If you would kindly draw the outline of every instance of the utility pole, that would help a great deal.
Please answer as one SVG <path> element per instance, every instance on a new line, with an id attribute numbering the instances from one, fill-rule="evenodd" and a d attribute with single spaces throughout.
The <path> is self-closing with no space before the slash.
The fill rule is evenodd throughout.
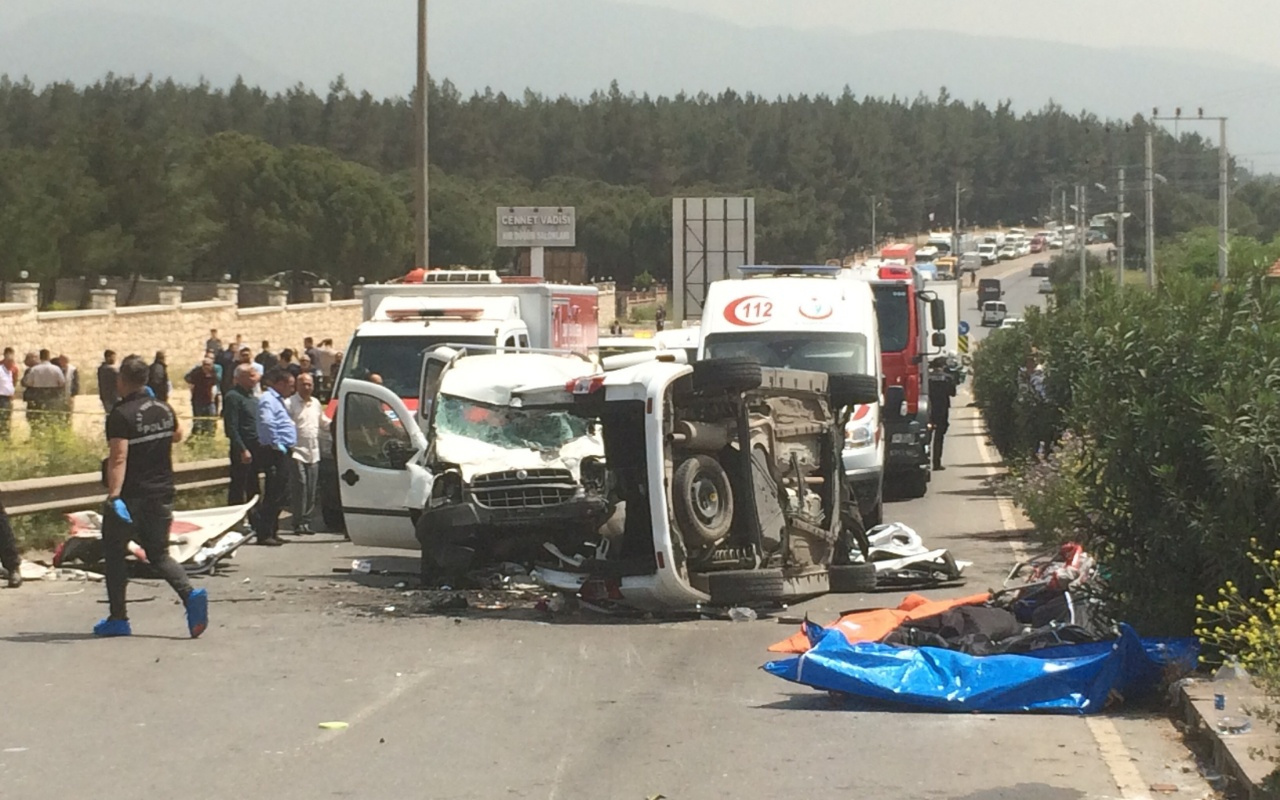
<path id="1" fill-rule="evenodd" d="M 1228 264 L 1230 248 L 1228 224 L 1230 187 L 1230 160 L 1226 142 L 1227 117 L 1205 117 L 1201 107 L 1196 118 L 1185 118 L 1181 116 L 1181 108 L 1177 108 L 1173 117 L 1162 117 L 1158 115 L 1158 109 L 1153 110 L 1152 121 L 1172 121 L 1176 123 L 1193 119 L 1197 121 L 1218 121 L 1220 130 L 1219 153 L 1219 192 L 1220 198 L 1218 260 L 1218 274 L 1220 282 L 1226 282 L 1228 275 Z"/>
<path id="2" fill-rule="evenodd" d="M 870 250 L 873 257 L 876 252 L 877 236 L 876 226 L 877 200 L 876 195 L 871 195 L 871 245 Z"/>
<path id="3" fill-rule="evenodd" d="M 1079 185 L 1077 189 L 1077 207 L 1078 221 L 1076 233 L 1079 252 L 1079 272 L 1081 296 L 1081 301 L 1083 302 L 1087 286 L 1087 257 L 1085 228 L 1087 221 L 1086 205 L 1088 189 L 1088 185 Z"/>
<path id="4" fill-rule="evenodd" d="M 1153 134 L 1148 127 L 1145 139 L 1145 175 L 1146 227 L 1145 234 L 1147 281 L 1149 289 L 1154 289 L 1156 285 L 1155 260 L 1154 186 L 1154 171 Z"/>
<path id="5" fill-rule="evenodd" d="M 416 267 L 430 268 L 429 245 L 429 161 L 428 88 L 429 84 L 428 69 L 428 0 L 418 0 L 418 46 L 417 85 L 415 93 L 416 151 L 415 209 L 416 215 Z"/>
<path id="6" fill-rule="evenodd" d="M 1219 178 L 1220 188 L 1220 213 L 1218 267 L 1219 281 L 1225 283 L 1228 277 L 1229 235 L 1228 222 L 1230 187 L 1230 163 L 1226 140 L 1227 119 L 1224 117 L 1219 120 L 1220 126 L 1220 174 Z"/>
<path id="7" fill-rule="evenodd" d="M 958 260 L 960 256 L 960 208 L 961 186 L 958 180 L 955 186 L 955 212 L 953 230 L 953 243 L 952 256 Z M 958 264 L 957 260 L 957 267 L 952 271 L 959 277 Z"/>
<path id="8" fill-rule="evenodd" d="M 1126 173 L 1124 167 L 1120 167 L 1118 173 L 1117 252 L 1119 264 L 1118 269 L 1118 287 L 1123 287 L 1125 278 L 1125 191 Z"/>
<path id="9" fill-rule="evenodd" d="M 1060 214 L 1059 223 L 1060 221 L 1060 227 L 1065 227 L 1067 218 L 1067 212 L 1066 193 L 1065 188 L 1061 190 L 1061 203 L 1059 208 Z"/>

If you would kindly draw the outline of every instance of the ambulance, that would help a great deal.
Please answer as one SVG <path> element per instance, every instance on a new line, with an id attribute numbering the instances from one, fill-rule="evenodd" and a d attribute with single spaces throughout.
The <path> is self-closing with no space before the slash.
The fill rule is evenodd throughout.
<path id="1" fill-rule="evenodd" d="M 822 372 L 841 380 L 872 381 L 877 393 L 883 391 L 879 328 L 874 295 L 867 282 L 851 279 L 839 265 L 825 266 L 747 266 L 740 268 L 742 279 L 716 281 L 708 287 L 702 318 L 698 360 L 750 357 L 766 367 Z M 846 409 L 844 457 L 845 472 L 867 526 L 878 524 L 881 518 L 885 447 L 881 417 L 882 395 L 879 403 L 862 404 Z"/>

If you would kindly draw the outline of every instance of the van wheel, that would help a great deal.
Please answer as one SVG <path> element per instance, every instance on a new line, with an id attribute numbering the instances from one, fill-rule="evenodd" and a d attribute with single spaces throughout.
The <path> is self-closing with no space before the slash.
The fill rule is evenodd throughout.
<path id="1" fill-rule="evenodd" d="M 693 366 L 693 385 L 695 390 L 706 392 L 746 392 L 759 388 L 763 381 L 761 366 L 757 360 L 744 357 L 730 357 L 697 362 Z"/>
<path id="2" fill-rule="evenodd" d="M 828 568 L 830 587 L 831 592 L 845 594 L 871 592 L 876 588 L 876 572 L 873 564 L 851 564 L 840 566 L 832 566 Z"/>
<path id="3" fill-rule="evenodd" d="M 734 518 L 734 497 L 728 474 L 718 461 L 707 455 L 697 455 L 682 462 L 675 470 L 671 494 L 675 517 L 682 533 L 687 537 L 694 537 L 708 545 L 713 545 L 729 535 Z"/>
<path id="4" fill-rule="evenodd" d="M 837 408 L 843 408 L 858 405 L 868 405 L 880 403 L 880 381 L 873 375 L 849 374 L 831 374 L 829 378 L 828 387 L 832 405 Z"/>
<path id="5" fill-rule="evenodd" d="M 712 604 L 725 605 L 776 600 L 783 596 L 786 583 L 782 569 L 740 570 L 713 572 L 707 575 L 709 592 Z"/>

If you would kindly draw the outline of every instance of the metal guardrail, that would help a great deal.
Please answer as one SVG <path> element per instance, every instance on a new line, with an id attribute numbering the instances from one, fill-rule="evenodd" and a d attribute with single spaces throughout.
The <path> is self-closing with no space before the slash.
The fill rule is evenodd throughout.
<path id="1" fill-rule="evenodd" d="M 106 498 L 100 472 L 6 482 L 0 482 L 0 495 L 10 516 L 19 516 L 42 512 L 70 512 L 96 508 Z M 178 492 L 228 485 L 229 480 L 229 464 L 224 458 L 174 465 L 175 486 Z"/>

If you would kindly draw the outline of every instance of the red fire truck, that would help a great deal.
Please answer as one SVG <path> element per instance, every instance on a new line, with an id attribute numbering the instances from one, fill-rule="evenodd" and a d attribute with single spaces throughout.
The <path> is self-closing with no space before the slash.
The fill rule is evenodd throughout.
<path id="1" fill-rule="evenodd" d="M 871 284 L 876 300 L 885 387 L 885 405 L 882 416 L 886 441 L 884 482 L 885 492 L 915 498 L 926 494 L 931 475 L 929 414 L 928 409 L 928 357 L 945 345 L 946 311 L 944 302 L 926 291 L 923 277 L 910 265 L 890 264 L 882 266 L 854 268 L 858 276 Z"/>

